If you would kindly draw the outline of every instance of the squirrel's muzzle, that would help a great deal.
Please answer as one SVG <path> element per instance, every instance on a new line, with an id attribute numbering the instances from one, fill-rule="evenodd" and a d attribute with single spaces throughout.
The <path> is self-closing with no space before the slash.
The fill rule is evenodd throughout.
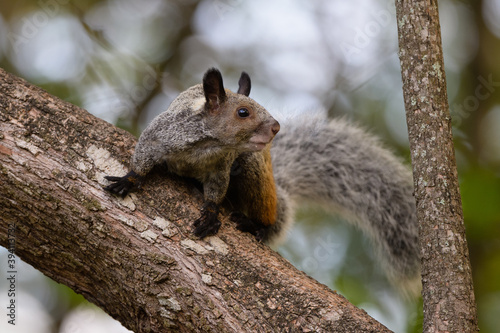
<path id="1" fill-rule="evenodd" d="M 267 122 L 262 124 L 254 133 L 250 139 L 248 143 L 248 147 L 253 151 L 258 151 L 264 149 L 266 145 L 270 143 L 273 139 L 280 129 L 280 123 L 273 118 L 271 120 Z"/>
<path id="2" fill-rule="evenodd" d="M 274 122 L 271 127 L 271 132 L 272 130 L 273 135 L 275 135 L 279 132 L 280 128 L 280 125 L 278 121 L 274 120 Z"/>

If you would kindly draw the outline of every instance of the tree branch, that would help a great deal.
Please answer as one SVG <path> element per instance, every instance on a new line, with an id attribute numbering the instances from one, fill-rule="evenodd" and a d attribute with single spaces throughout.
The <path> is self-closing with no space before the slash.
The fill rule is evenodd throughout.
<path id="1" fill-rule="evenodd" d="M 181 179 L 156 173 L 149 177 L 142 191 L 122 199 L 110 195 L 101 189 L 106 183 L 102 176 L 124 174 L 135 143 L 133 136 L 91 115 L 84 110 L 51 96 L 42 90 L 0 69 L 0 244 L 9 247 L 9 239 L 16 239 L 10 245 L 18 256 L 53 279 L 74 289 L 135 332 L 249 331 L 270 332 L 312 331 L 317 332 L 389 332 L 386 328 L 337 294 L 307 276 L 267 247 L 254 241 L 251 236 L 236 231 L 224 213 L 223 226 L 216 237 L 199 240 L 192 236 L 191 224 L 198 216 L 203 197 L 198 190 Z M 8 228 L 14 225 L 16 234 L 8 234 Z"/>
<path id="2" fill-rule="evenodd" d="M 419 0 L 407 1 L 397 0 L 396 4 L 399 35 L 399 45 L 406 113 L 409 133 L 418 217 L 420 224 L 420 242 L 422 261 L 422 272 L 424 311 L 424 332 L 478 332 L 476 309 L 471 270 L 465 232 L 452 135 L 443 59 L 437 0 Z"/>

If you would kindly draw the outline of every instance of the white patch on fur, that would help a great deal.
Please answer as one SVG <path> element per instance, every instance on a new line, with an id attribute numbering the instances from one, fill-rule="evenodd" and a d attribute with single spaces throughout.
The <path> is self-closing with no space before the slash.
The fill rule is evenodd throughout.
<path id="1" fill-rule="evenodd" d="M 194 111 L 198 111 L 202 109 L 204 106 L 206 102 L 205 98 L 203 97 L 196 99 L 193 102 L 192 107 Z"/>

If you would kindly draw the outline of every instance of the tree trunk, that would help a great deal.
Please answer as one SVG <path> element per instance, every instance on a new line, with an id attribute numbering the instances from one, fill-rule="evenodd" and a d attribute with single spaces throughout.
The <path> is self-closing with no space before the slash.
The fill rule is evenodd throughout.
<path id="1" fill-rule="evenodd" d="M 397 0 L 396 5 L 399 36 L 399 50 L 402 72 L 403 86 L 412 160 L 418 219 L 420 224 L 419 231 L 422 262 L 422 274 L 424 309 L 424 332 L 478 332 L 476 309 L 468 250 L 465 236 L 465 232 L 451 129 L 451 122 L 448 103 L 441 40 L 437 0 L 405 1 Z"/>
<path id="2" fill-rule="evenodd" d="M 136 140 L 130 134 L 94 117 L 84 110 L 56 98 L 0 69 L 0 244 L 53 279 L 72 288 L 135 332 L 211 332 L 293 332 L 390 332 L 386 328 L 337 294 L 307 276 L 266 246 L 259 244 L 249 235 L 236 231 L 224 214 L 222 227 L 217 236 L 199 240 L 192 236 L 191 223 L 198 217 L 203 195 L 194 186 L 179 178 L 153 173 L 142 190 L 123 199 L 108 194 L 101 187 L 106 184 L 103 175 L 124 175 Z M 15 271 L 15 261 L 10 270 Z"/>

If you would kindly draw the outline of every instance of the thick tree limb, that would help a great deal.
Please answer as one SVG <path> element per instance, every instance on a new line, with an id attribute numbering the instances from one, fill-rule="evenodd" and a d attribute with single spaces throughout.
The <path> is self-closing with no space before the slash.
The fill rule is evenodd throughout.
<path id="1" fill-rule="evenodd" d="M 406 1 L 398 0 L 396 4 L 399 33 L 399 45 L 406 113 L 409 131 L 418 219 L 420 223 L 420 242 L 422 261 L 422 272 L 424 311 L 424 332 L 478 332 L 475 300 L 461 204 L 447 95 L 441 40 L 437 0 Z"/>
<path id="2" fill-rule="evenodd" d="M 103 175 L 124 175 L 135 141 L 131 135 L 91 115 L 84 110 L 56 98 L 0 69 L 0 244 L 8 247 L 7 228 L 15 224 L 15 254 L 58 282 L 64 283 L 102 308 L 125 326 L 137 332 L 195 331 L 232 332 L 256 331 L 263 332 L 375 332 L 389 332 L 386 328 L 325 286 L 308 277 L 267 247 L 257 243 L 248 235 L 237 232 L 225 216 L 218 236 L 199 241 L 191 235 L 191 224 L 198 216 L 202 201 L 201 193 L 193 186 L 180 179 L 157 174 L 148 179 L 143 190 L 122 200 L 103 191 Z"/>

